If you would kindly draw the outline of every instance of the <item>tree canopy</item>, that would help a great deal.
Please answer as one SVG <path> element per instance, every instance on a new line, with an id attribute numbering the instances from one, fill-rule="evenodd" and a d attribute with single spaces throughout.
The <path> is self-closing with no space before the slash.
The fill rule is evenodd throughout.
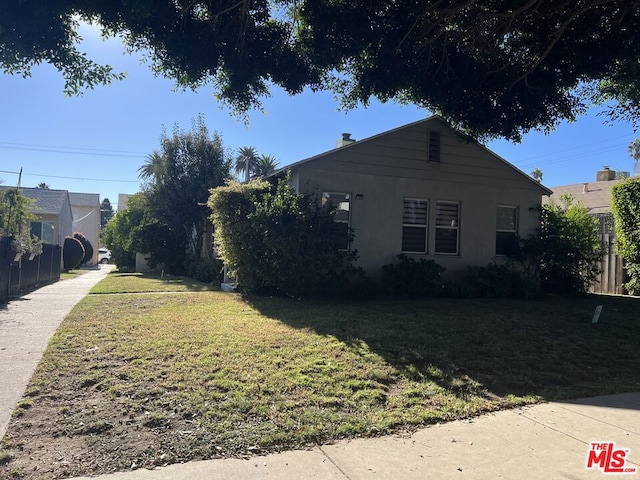
<path id="1" fill-rule="evenodd" d="M 205 206 L 211 189 L 223 185 L 230 176 L 231 161 L 218 132 L 210 135 L 202 116 L 193 120 L 191 131 L 184 131 L 176 124 L 171 135 L 161 134 L 160 147 L 147 157 L 147 162 L 139 168 L 139 173 L 144 182 L 142 191 L 129 199 L 126 209 L 117 213 L 102 231 L 102 240 L 112 252 L 115 263 L 120 267 L 128 267 L 135 262 L 134 252 L 144 253 L 151 267 L 162 266 L 168 273 L 192 276 L 197 279 L 210 281 L 220 269 L 213 257 L 211 224 L 208 220 L 209 212 Z"/>
<path id="2" fill-rule="evenodd" d="M 49 61 L 63 73 L 68 94 L 121 77 L 108 66 L 98 65 L 79 50 L 77 28 L 79 20 L 99 22 L 107 35 L 119 35 L 131 49 L 147 51 L 153 70 L 188 88 L 211 83 L 217 96 L 242 112 L 258 105 L 273 84 L 294 95 L 307 87 L 333 90 L 347 107 L 369 102 L 371 98 L 409 102 L 427 108 L 468 133 L 481 138 L 501 136 L 516 140 L 532 128 L 552 129 L 563 120 L 573 120 L 595 101 L 607 104 L 611 118 L 640 123 L 640 0 L 420 0 L 406 3 L 393 0 L 368 1 L 290 0 L 150 0 L 97 2 L 90 0 L 68 0 L 64 2 L 0 0 L 0 66 L 7 72 L 28 75 L 33 65 Z"/>

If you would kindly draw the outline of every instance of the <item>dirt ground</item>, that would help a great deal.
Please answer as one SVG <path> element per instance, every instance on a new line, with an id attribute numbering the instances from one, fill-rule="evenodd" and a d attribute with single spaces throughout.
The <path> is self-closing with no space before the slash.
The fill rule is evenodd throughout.
<path id="1" fill-rule="evenodd" d="M 23 400 L 17 409 L 18 415 L 13 417 L 0 448 L 0 479 L 33 479 L 44 480 L 97 475 L 139 468 L 145 468 L 200 459 L 220 458 L 229 454 L 217 446 L 215 438 L 207 438 L 207 432 L 199 430 L 196 424 L 177 415 L 169 419 L 155 417 L 144 411 L 135 412 L 127 411 L 122 406 L 108 400 L 98 389 L 73 389 L 71 384 L 65 386 L 62 377 L 58 383 L 59 390 L 41 395 L 34 395 Z M 243 456 L 242 452 L 235 451 L 233 456 Z"/>

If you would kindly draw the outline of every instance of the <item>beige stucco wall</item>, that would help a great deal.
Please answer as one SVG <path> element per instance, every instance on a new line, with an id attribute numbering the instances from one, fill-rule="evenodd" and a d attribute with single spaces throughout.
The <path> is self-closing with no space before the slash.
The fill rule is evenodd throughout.
<path id="1" fill-rule="evenodd" d="M 401 254 L 403 199 L 412 197 L 429 200 L 428 254 L 411 256 L 433 259 L 446 268 L 448 278 L 465 271 L 468 265 L 487 265 L 495 258 L 496 212 L 498 205 L 518 206 L 519 218 L 518 234 L 525 237 L 538 227 L 538 216 L 535 207 L 540 204 L 543 190 L 538 184 L 479 145 L 466 142 L 438 120 L 420 123 L 341 148 L 294 167 L 292 183 L 303 192 L 342 192 L 351 194 L 351 225 L 355 234 L 354 248 L 359 252 L 359 264 L 373 277 L 380 275 L 382 265 L 394 262 L 396 255 Z M 435 201 L 454 201 L 460 204 L 459 255 L 435 255 Z M 437 163 L 425 161 L 429 129 L 439 131 L 441 135 L 441 161 Z"/>

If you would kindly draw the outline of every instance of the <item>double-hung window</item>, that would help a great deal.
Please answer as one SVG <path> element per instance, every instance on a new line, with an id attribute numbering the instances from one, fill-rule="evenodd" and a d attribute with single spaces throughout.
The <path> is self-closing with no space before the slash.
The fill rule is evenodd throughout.
<path id="1" fill-rule="evenodd" d="M 402 248 L 402 252 L 407 253 L 427 253 L 428 206 L 428 201 L 424 199 L 409 198 L 405 198 L 403 204 Z"/>
<path id="2" fill-rule="evenodd" d="M 495 249 L 496 255 L 508 255 L 513 253 L 517 236 L 518 222 L 518 209 L 514 206 L 497 205 L 496 232 L 496 244 Z"/>
<path id="3" fill-rule="evenodd" d="M 349 193 L 329 192 L 323 192 L 322 197 L 322 205 L 329 205 L 333 210 L 334 220 L 336 223 L 340 233 L 340 249 L 345 250 L 349 248 L 349 236 L 351 208 L 351 196 Z"/>
<path id="4" fill-rule="evenodd" d="M 459 252 L 459 228 L 460 204 L 456 202 L 437 201 L 435 211 L 435 254 L 446 254 L 457 255 Z"/>

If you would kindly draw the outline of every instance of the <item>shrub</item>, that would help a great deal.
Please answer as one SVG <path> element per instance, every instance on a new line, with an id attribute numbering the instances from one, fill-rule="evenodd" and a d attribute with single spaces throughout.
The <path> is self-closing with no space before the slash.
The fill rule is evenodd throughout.
<path id="1" fill-rule="evenodd" d="M 81 265 L 85 255 L 84 248 L 80 240 L 73 237 L 65 237 L 63 248 L 63 267 L 65 271 L 71 270 Z"/>
<path id="2" fill-rule="evenodd" d="M 625 270 L 629 280 L 624 286 L 628 293 L 634 295 L 640 295 L 640 181 L 632 179 L 613 186 L 612 191 L 612 207 L 615 219 L 616 239 L 616 252 L 625 262 Z"/>
<path id="3" fill-rule="evenodd" d="M 560 205 L 554 203 L 542 206 L 540 213 L 541 225 L 538 235 L 530 237 L 522 242 L 521 258 L 530 258 L 529 263 L 537 263 L 539 268 L 540 283 L 543 290 L 550 293 L 563 294 L 574 292 L 584 292 L 597 277 L 602 256 L 602 248 L 598 238 L 598 221 L 581 202 L 574 204 L 571 195 L 562 195 Z"/>
<path id="4" fill-rule="evenodd" d="M 442 295 L 443 291 L 443 285 L 441 279 L 441 275 L 446 269 L 433 260 L 426 260 L 422 258 L 418 261 L 403 254 L 397 256 L 400 262 L 383 266 L 383 281 L 385 290 L 390 294 L 395 296 L 421 297 Z"/>
<path id="5" fill-rule="evenodd" d="M 492 263 L 484 267 L 478 266 L 470 266 L 466 276 L 460 281 L 446 286 L 446 292 L 448 296 L 466 298 L 470 297 L 491 298 L 529 298 L 541 294 L 537 278 L 529 276 L 521 267 L 513 262 L 502 264 Z"/>
<path id="6" fill-rule="evenodd" d="M 344 243 L 344 233 L 333 219 L 333 208 L 324 206 L 311 195 L 297 193 L 291 185 L 288 177 L 279 180 L 275 186 L 263 181 L 256 181 L 245 184 L 234 183 L 213 189 L 208 203 L 213 212 L 212 219 L 215 230 L 214 238 L 219 256 L 238 280 L 239 289 L 245 292 L 283 294 L 297 297 L 324 294 L 336 294 L 342 292 L 348 284 L 349 277 L 354 271 L 353 263 L 357 256 L 357 252 L 340 250 Z M 352 231 L 349 236 L 349 244 L 353 237 Z"/>
<path id="7" fill-rule="evenodd" d="M 83 233 L 79 232 L 74 232 L 73 237 L 74 238 L 81 242 L 84 249 L 84 256 L 81 262 L 81 266 L 92 260 L 94 254 L 94 250 L 92 245 Z"/>

